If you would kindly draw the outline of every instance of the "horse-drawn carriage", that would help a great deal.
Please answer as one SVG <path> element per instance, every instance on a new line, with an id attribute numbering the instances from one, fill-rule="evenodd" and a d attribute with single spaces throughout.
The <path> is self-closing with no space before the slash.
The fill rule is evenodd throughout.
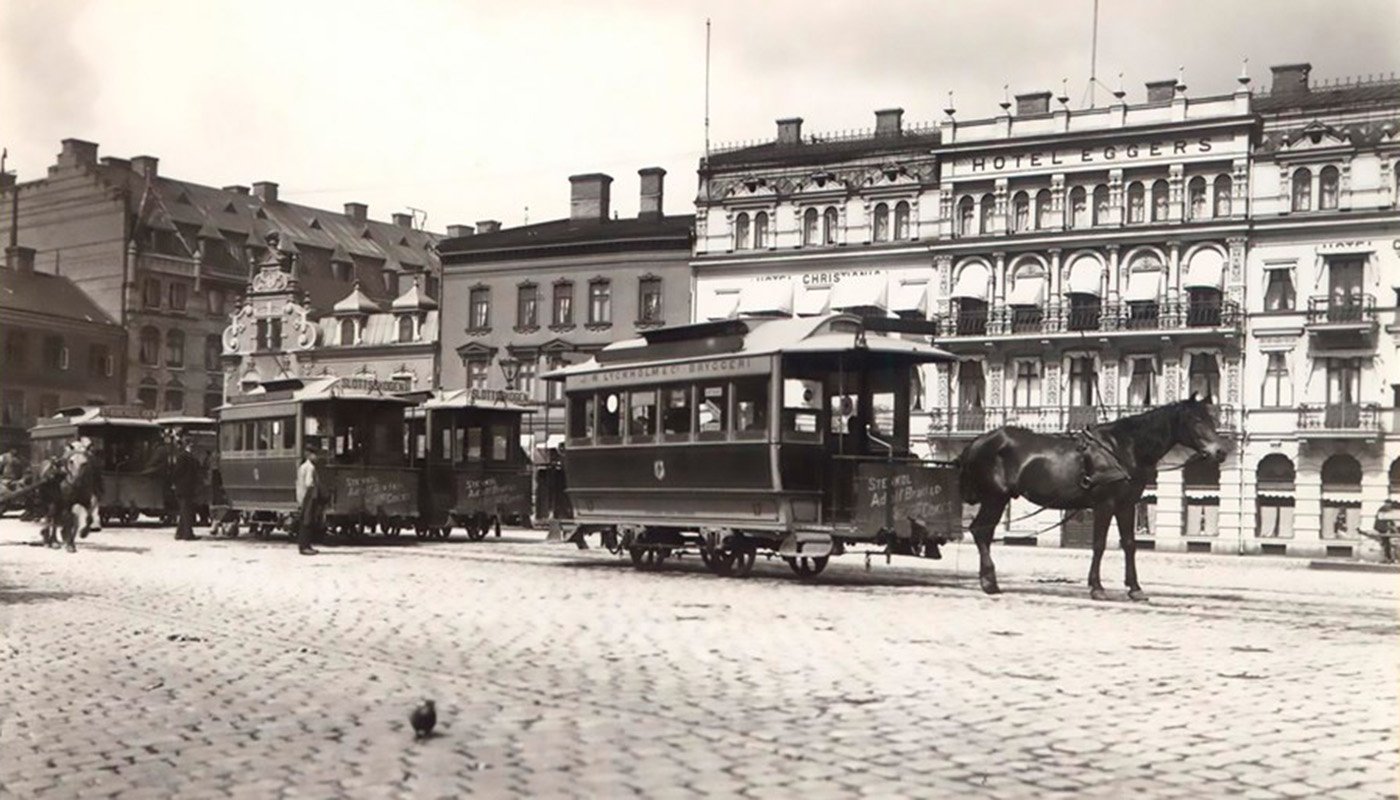
<path id="1" fill-rule="evenodd" d="M 954 356 L 919 339 L 930 332 L 917 322 L 834 314 L 798 319 L 738 319 L 655 330 L 601 350 L 594 359 L 544 376 L 565 382 L 568 433 L 562 454 L 573 518 L 561 521 L 553 536 L 577 540 L 596 532 L 609 549 L 627 552 L 638 568 L 656 565 L 678 550 L 695 550 L 716 574 L 747 575 L 760 552 L 779 555 L 800 575 L 815 575 L 826 567 L 829 557 L 861 545 L 882 547 L 888 553 L 934 556 L 941 541 L 960 538 L 961 511 L 955 465 L 917 458 L 910 446 L 911 395 L 920 365 L 954 360 Z"/>
<path id="2" fill-rule="evenodd" d="M 159 517 L 166 511 L 166 486 L 168 482 L 168 451 L 153 412 L 136 406 L 83 406 L 62 409 L 52 416 L 39 420 L 30 432 L 32 469 L 38 470 L 50 460 L 62 456 L 70 443 L 80 439 L 88 439 L 90 455 L 95 459 L 100 470 L 99 514 L 102 524 L 133 523 L 143 514 Z"/>
<path id="3" fill-rule="evenodd" d="M 216 533 L 234 534 L 245 524 L 254 535 L 265 536 L 278 529 L 290 530 L 297 512 L 296 471 L 306 446 L 314 446 L 322 455 L 319 471 L 327 531 L 339 535 L 356 535 L 375 531 L 392 534 L 417 523 L 419 512 L 419 476 L 405 452 L 405 409 L 413 402 L 398 395 L 410 388 L 398 382 L 381 382 L 368 377 L 326 377 L 270 381 L 223 406 L 220 415 L 220 469 L 228 507 L 215 510 Z"/>
<path id="4" fill-rule="evenodd" d="M 520 444 L 522 416 L 530 411 L 525 392 L 484 389 L 436 391 L 406 413 L 411 462 L 422 470 L 422 513 L 416 529 L 421 538 L 448 538 L 454 525 L 461 525 L 470 540 L 482 540 L 492 528 L 499 537 L 502 520 L 519 523 L 528 520 L 530 512 L 530 464 Z"/>

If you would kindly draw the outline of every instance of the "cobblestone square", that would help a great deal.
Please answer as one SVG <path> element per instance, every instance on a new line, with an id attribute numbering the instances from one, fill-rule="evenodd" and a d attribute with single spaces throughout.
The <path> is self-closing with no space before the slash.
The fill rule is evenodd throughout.
<path id="1" fill-rule="evenodd" d="M 761 564 L 749 580 L 715 578 L 690 558 L 644 573 L 601 551 L 546 545 L 538 532 L 508 530 L 500 540 L 326 548 L 321 557 L 301 558 L 284 541 L 174 540 L 169 529 L 107 529 L 85 540 L 75 555 L 33 546 L 34 526 L 7 518 L 0 522 L 0 601 L 5 677 L 0 694 L 0 792 L 15 797 L 875 796 L 1086 797 L 1389 797 L 1396 793 L 1397 628 L 1395 574 L 1311 571 L 1299 560 L 1146 554 L 1139 560 L 1151 603 L 1091 602 L 1082 586 L 1087 553 L 999 548 L 1005 595 L 987 598 L 977 588 L 972 547 L 950 547 L 942 562 L 838 560 L 817 582 L 799 583 L 781 563 Z M 423 697 L 436 699 L 440 720 L 436 737 L 415 743 L 406 716 Z"/>

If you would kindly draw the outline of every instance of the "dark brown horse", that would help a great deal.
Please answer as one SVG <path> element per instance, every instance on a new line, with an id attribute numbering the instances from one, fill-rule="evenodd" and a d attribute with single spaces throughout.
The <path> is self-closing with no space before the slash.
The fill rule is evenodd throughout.
<path id="1" fill-rule="evenodd" d="M 45 515 L 42 532 L 45 543 L 52 547 L 59 547 L 59 538 L 68 553 L 76 552 L 75 535 L 92 521 L 94 500 L 100 481 L 100 471 L 86 450 L 74 450 L 52 460 L 44 469 L 40 477 L 39 499 Z"/>
<path id="2" fill-rule="evenodd" d="M 1093 599 L 1107 598 L 1099 574 L 1110 521 L 1116 518 L 1125 559 L 1125 580 L 1131 600 L 1147 599 L 1138 583 L 1135 562 L 1134 511 L 1146 485 L 1155 481 L 1157 463 L 1176 445 L 1192 449 L 1197 456 L 1223 461 L 1226 450 L 1216 430 L 1212 407 L 1194 397 L 1110 422 L 1091 426 L 1079 435 L 1044 435 L 1016 426 L 1000 427 L 978 437 L 958 457 L 962 502 L 981 506 L 970 528 L 980 556 L 979 578 L 983 590 L 991 595 L 1000 592 L 990 551 L 994 530 L 1012 497 L 1024 497 L 1041 507 L 1057 509 L 1094 509 L 1093 554 L 1088 580 Z"/>

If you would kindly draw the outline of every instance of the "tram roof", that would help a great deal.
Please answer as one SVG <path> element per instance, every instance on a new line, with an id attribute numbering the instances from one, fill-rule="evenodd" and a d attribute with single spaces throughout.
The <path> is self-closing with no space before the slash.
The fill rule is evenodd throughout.
<path id="1" fill-rule="evenodd" d="M 67 426 L 98 425 L 116 425 L 133 427 L 158 428 L 154 412 L 139 406 L 74 406 L 60 409 L 53 415 L 36 421 L 34 430 Z"/>
<path id="2" fill-rule="evenodd" d="M 862 352 L 900 356 L 916 362 L 951 362 L 959 360 L 954 354 L 927 343 L 893 337 L 854 314 L 834 313 L 815 317 L 730 319 L 647 331 L 641 338 L 620 341 L 607 346 L 589 361 L 559 369 L 544 375 L 544 379 L 559 380 L 572 376 L 659 362 L 700 361 L 708 359 L 799 353 Z"/>
<path id="3" fill-rule="evenodd" d="M 220 407 L 221 411 L 239 406 L 269 402 L 286 402 L 297 403 L 335 399 L 383 401 L 412 406 L 415 401 L 399 395 L 408 388 L 403 382 L 386 381 L 360 376 L 324 376 L 310 379 L 283 379 L 265 382 L 239 396 L 230 399 L 230 403 Z"/>
<path id="4" fill-rule="evenodd" d="M 156 423 L 162 426 L 210 425 L 217 425 L 217 420 L 211 417 L 197 416 L 172 415 L 156 418 Z"/>
<path id="5" fill-rule="evenodd" d="M 422 407 L 429 409 L 461 409 L 474 408 L 495 411 L 513 411 L 523 413 L 534 411 L 529 405 L 529 395 L 522 391 L 465 388 L 452 390 L 436 390 L 422 402 Z"/>

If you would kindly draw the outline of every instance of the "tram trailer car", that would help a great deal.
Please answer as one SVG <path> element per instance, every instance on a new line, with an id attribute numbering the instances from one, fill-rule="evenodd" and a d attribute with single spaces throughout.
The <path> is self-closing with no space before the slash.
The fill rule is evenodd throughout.
<path id="1" fill-rule="evenodd" d="M 416 407 L 408 410 L 409 452 L 415 465 L 422 469 L 422 514 L 416 531 L 420 538 L 448 538 L 454 525 L 462 527 L 470 540 L 483 540 L 492 529 L 499 537 L 502 522 L 528 522 L 531 508 L 531 475 L 528 457 L 520 445 L 522 418 L 528 411 L 529 396 L 525 392 L 487 389 L 461 389 L 432 392 Z"/>
<path id="2" fill-rule="evenodd" d="M 576 539 L 597 533 L 610 550 L 627 552 L 639 569 L 657 565 L 676 550 L 695 548 L 713 572 L 723 575 L 747 575 L 759 552 L 780 555 L 800 576 L 816 575 L 832 557 L 858 545 L 883 547 L 886 553 L 935 556 L 937 545 L 961 537 L 961 505 L 955 464 L 917 458 L 910 450 L 910 407 L 919 365 L 956 360 L 953 355 L 919 339 L 894 337 L 895 332 L 921 337 L 932 332 L 917 322 L 831 314 L 795 319 L 735 319 L 650 331 L 640 339 L 609 345 L 588 362 L 563 368 L 544 377 L 565 382 L 567 429 L 563 457 L 573 518 L 562 521 L 552 535 Z"/>
<path id="3" fill-rule="evenodd" d="M 329 377 L 269 381 L 220 408 L 220 468 L 230 513 L 221 514 L 221 532 L 237 535 L 239 524 L 246 524 L 255 536 L 266 536 L 280 528 L 292 534 L 299 509 L 295 496 L 296 473 L 306 447 L 313 444 L 321 453 L 319 472 L 327 533 L 349 537 L 376 531 L 396 536 L 404 527 L 416 527 L 419 519 L 419 470 L 409 465 L 405 447 L 405 409 L 414 403 L 398 395 L 410 388 L 405 384 L 355 376 Z"/>
<path id="4" fill-rule="evenodd" d="M 60 455 L 69 443 L 80 437 L 88 437 L 96 451 L 102 477 L 102 493 L 99 511 L 101 523 L 105 526 L 116 523 L 132 524 L 143 514 L 162 518 L 166 510 L 167 460 L 169 454 L 154 413 L 139 406 L 108 406 L 84 406 L 61 409 L 53 416 L 39 420 L 30 432 L 31 469 L 38 471 L 48 458 Z"/>

